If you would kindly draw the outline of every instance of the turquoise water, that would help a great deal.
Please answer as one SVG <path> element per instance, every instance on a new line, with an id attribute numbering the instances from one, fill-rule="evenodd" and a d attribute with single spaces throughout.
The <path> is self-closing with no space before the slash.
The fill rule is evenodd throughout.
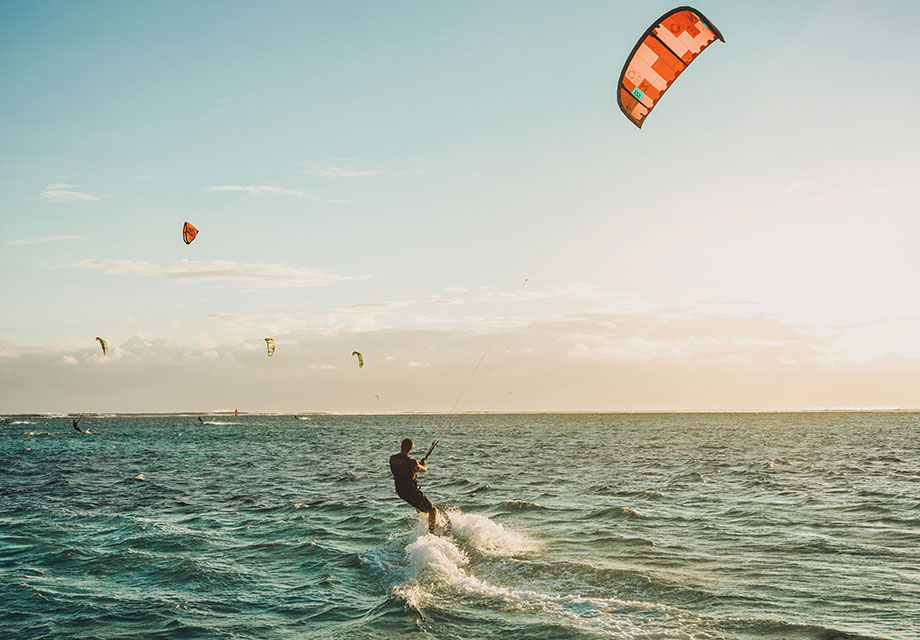
<path id="1" fill-rule="evenodd" d="M 312 420 L 258 416 L 210 418 L 204 426 L 188 416 L 85 418 L 79 435 L 65 418 L 17 418 L 0 429 L 0 638 L 710 638 L 920 638 L 920 414 L 813 413 L 809 414 L 572 415 L 458 416 L 420 479 L 428 496 L 451 513 L 456 537 L 451 540 L 426 535 L 416 514 L 394 494 L 386 460 L 405 436 L 426 447 L 444 419 L 436 416 L 314 416 Z"/>

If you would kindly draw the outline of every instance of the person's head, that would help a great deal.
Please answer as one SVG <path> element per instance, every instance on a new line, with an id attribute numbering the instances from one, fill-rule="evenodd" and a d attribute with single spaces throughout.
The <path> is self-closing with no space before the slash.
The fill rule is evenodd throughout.
<path id="1" fill-rule="evenodd" d="M 401 446 L 401 452 L 408 454 L 412 450 L 413 446 L 413 441 L 407 438 L 402 441 Z"/>

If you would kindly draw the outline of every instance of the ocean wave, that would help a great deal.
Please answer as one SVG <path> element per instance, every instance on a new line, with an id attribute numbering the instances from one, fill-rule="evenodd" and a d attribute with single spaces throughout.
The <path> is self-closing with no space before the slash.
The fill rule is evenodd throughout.
<path id="1" fill-rule="evenodd" d="M 506 500 L 501 503 L 501 505 L 511 510 L 516 511 L 545 510 L 546 507 L 537 503 L 520 500 Z"/>
<path id="2" fill-rule="evenodd" d="M 358 475 L 350 474 L 345 474 L 337 477 L 334 481 L 337 482 L 351 482 L 355 481 L 360 480 L 362 476 Z"/>
<path id="3" fill-rule="evenodd" d="M 643 514 L 637 510 L 626 506 L 619 506 L 602 509 L 591 513 L 586 517 L 591 520 L 598 519 L 602 519 L 613 518 L 617 519 L 624 518 L 646 518 Z"/>
<path id="4" fill-rule="evenodd" d="M 683 473 L 673 477 L 668 482 L 668 486 L 679 486 L 688 483 L 695 483 L 700 482 L 705 483 L 705 479 L 702 473 L 696 472 L 689 472 L 687 473 Z"/>
<path id="5" fill-rule="evenodd" d="M 882 455 L 870 457 L 865 460 L 868 462 L 881 462 L 898 463 L 902 463 L 906 461 L 896 456 L 892 455 Z"/>
<path id="6" fill-rule="evenodd" d="M 764 460 L 756 460 L 743 463 L 746 467 L 759 467 L 765 469 L 773 469 L 776 465 L 789 466 L 793 464 L 788 458 L 774 458 L 776 459 Z"/>

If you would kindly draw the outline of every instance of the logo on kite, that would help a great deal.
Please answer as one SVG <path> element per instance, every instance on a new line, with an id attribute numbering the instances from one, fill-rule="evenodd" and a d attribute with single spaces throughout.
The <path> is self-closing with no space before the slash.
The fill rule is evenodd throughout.
<path id="1" fill-rule="evenodd" d="M 196 237 L 198 233 L 198 229 L 193 225 L 186 221 L 183 227 L 183 239 L 186 245 L 189 245 Z"/>
<path id="2" fill-rule="evenodd" d="M 700 12 L 690 7 L 684 6 L 671 10 L 653 23 L 639 40 L 628 57 L 620 74 L 617 90 L 617 98 L 621 111 L 640 129 L 646 117 L 675 80 L 696 58 L 707 47 L 717 39 L 724 42 L 721 32 Z"/>
<path id="3" fill-rule="evenodd" d="M 358 363 L 359 368 L 363 368 L 364 364 L 364 361 L 363 356 L 360 352 L 354 351 L 353 351 L 352 355 L 357 357 Z"/>
<path id="4" fill-rule="evenodd" d="M 100 342 L 102 350 L 104 355 L 107 355 L 108 349 L 106 340 L 100 337 L 96 337 L 95 340 Z"/>
<path id="5" fill-rule="evenodd" d="M 265 338 L 267 346 L 267 354 L 269 358 L 274 354 L 275 350 L 275 341 L 271 338 Z"/>

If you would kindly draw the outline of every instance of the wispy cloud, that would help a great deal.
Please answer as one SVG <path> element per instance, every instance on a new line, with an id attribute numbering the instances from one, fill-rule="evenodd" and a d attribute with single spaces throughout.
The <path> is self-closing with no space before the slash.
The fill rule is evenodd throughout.
<path id="1" fill-rule="evenodd" d="M 219 192 L 242 192 L 259 195 L 268 194 L 289 195 L 313 200 L 316 197 L 299 190 L 267 185 L 250 186 L 232 185 L 221 185 L 219 186 L 210 186 L 206 187 L 206 191 Z"/>
<path id="2" fill-rule="evenodd" d="M 348 158 L 340 158 L 335 160 L 336 164 L 311 163 L 301 172 L 305 175 L 334 179 L 376 176 L 403 176 L 424 173 L 420 170 L 402 169 L 371 168 L 355 166 L 361 161 Z"/>
<path id="3" fill-rule="evenodd" d="M 75 190 L 80 185 L 74 185 L 66 183 L 53 183 L 46 186 L 44 191 L 40 195 L 41 198 L 49 201 L 63 203 L 82 202 L 99 200 L 99 197 L 90 194 Z"/>
<path id="4" fill-rule="evenodd" d="M 522 287 L 515 291 L 489 291 L 478 295 L 473 298 L 473 302 L 505 302 L 514 300 L 525 301 L 547 299 L 576 299 L 612 301 L 632 297 L 628 294 L 619 293 L 591 284 L 574 282 L 561 286 L 557 286 L 546 290 L 530 289 Z"/>
<path id="5" fill-rule="evenodd" d="M 15 240 L 8 242 L 8 245 L 12 245 L 17 246 L 61 241 L 84 238 L 86 236 L 70 235 L 56 235 L 54 236 L 48 236 L 31 239 L 25 239 Z"/>
<path id="6" fill-rule="evenodd" d="M 330 336 L 345 333 L 357 333 L 385 330 L 400 322 L 394 312 L 402 309 L 418 306 L 424 307 L 460 304 L 460 300 L 431 298 L 423 300 L 383 301 L 362 303 L 342 304 L 315 310 L 294 312 L 246 313 L 222 312 L 211 313 L 206 316 L 221 327 L 233 331 L 246 331 L 261 328 L 277 332 L 298 330 L 314 335 Z M 383 319 L 392 320 L 383 325 Z"/>
<path id="7" fill-rule="evenodd" d="M 805 180 L 793 180 L 781 187 L 781 191 L 788 193 L 797 193 L 811 189 L 814 185 L 811 181 Z"/>
<path id="8" fill-rule="evenodd" d="M 244 287 L 260 286 L 274 288 L 326 286 L 334 282 L 362 278 L 368 276 L 347 276 L 323 273 L 322 270 L 278 264 L 252 263 L 241 263 L 221 260 L 209 261 L 191 261 L 186 259 L 169 263 L 154 263 L 143 261 L 121 260 L 84 260 L 60 268 L 81 268 L 90 269 L 113 275 L 130 275 L 174 281 L 201 282 L 223 282 L 229 286 Z"/>
<path id="9" fill-rule="evenodd" d="M 663 340 L 650 340 L 639 337 L 629 337 L 615 340 L 592 339 L 575 343 L 568 353 L 568 357 L 575 358 L 626 361 L 662 358 L 685 358 L 689 356 L 686 342 L 682 343 Z"/>
<path id="10" fill-rule="evenodd" d="M 304 313 L 237 313 L 219 312 L 206 315 L 208 318 L 224 329 L 235 331 L 250 331 L 259 329 L 276 335 L 293 331 L 302 328 L 304 324 Z"/>
<path id="11" fill-rule="evenodd" d="M 330 178 L 340 178 L 359 177 L 377 175 L 380 171 L 365 169 L 351 169 L 335 166 L 313 164 L 302 172 L 306 175 L 309 175 Z"/>
<path id="12" fill-rule="evenodd" d="M 137 324 L 139 322 L 137 318 L 133 316 L 127 315 L 129 316 L 119 316 L 114 319 L 113 324 L 120 326 L 124 326 Z"/>
<path id="13" fill-rule="evenodd" d="M 324 310 L 318 313 L 329 314 L 359 314 L 381 312 L 418 305 L 436 305 L 436 306 L 461 304 L 463 300 L 451 298 L 447 299 L 434 297 L 423 300 L 381 301 L 362 303 L 341 304 Z"/>

